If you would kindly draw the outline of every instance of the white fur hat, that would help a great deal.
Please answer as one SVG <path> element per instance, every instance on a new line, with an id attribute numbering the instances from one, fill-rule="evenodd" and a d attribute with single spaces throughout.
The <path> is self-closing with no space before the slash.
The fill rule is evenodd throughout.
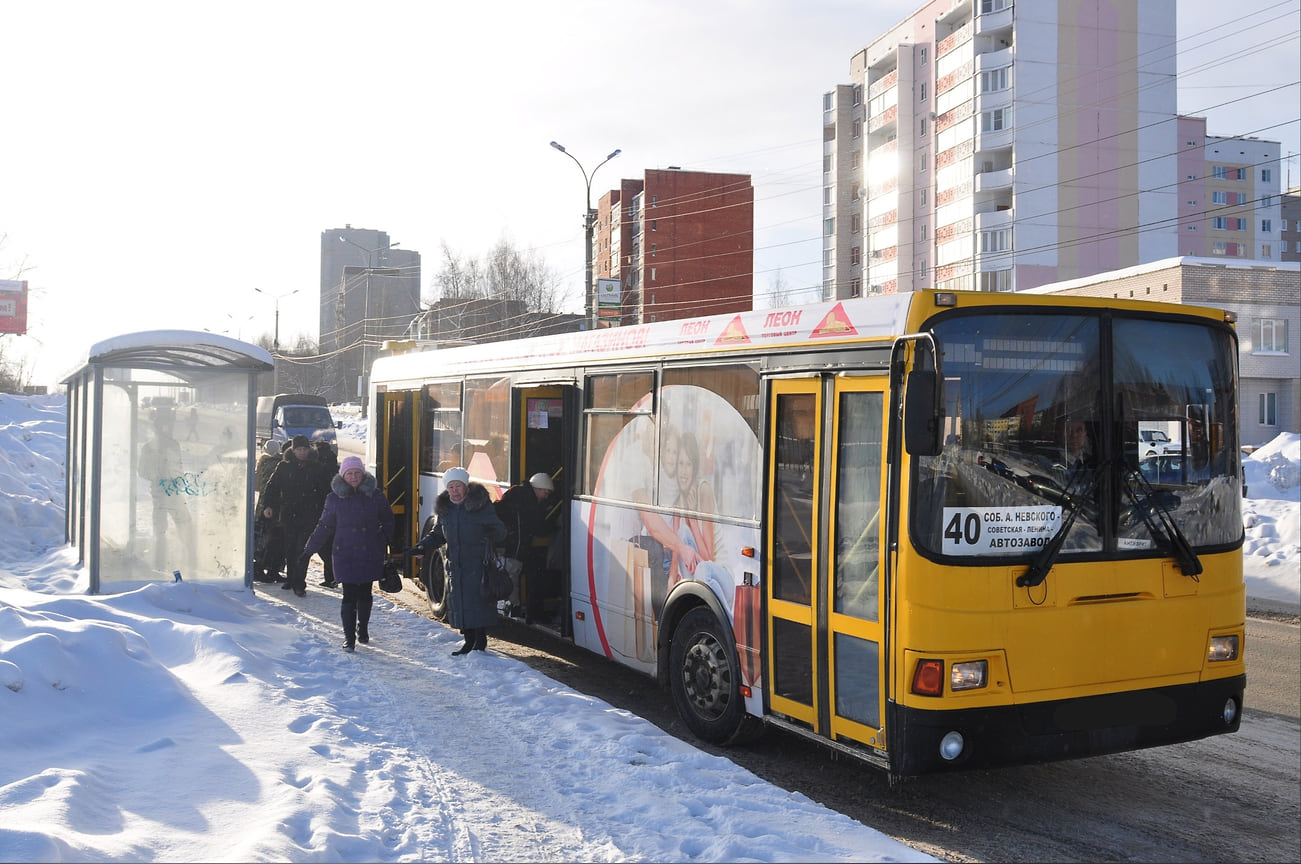
<path id="1" fill-rule="evenodd" d="M 458 482 L 468 485 L 469 481 L 469 473 L 463 468 L 459 467 L 455 467 L 448 470 L 444 475 L 444 486 L 453 482 Z"/>

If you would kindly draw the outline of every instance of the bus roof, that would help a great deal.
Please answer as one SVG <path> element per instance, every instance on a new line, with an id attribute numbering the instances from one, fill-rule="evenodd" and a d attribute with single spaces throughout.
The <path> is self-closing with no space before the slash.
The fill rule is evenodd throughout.
<path id="1" fill-rule="evenodd" d="M 577 364 L 598 364 L 608 361 L 633 362 L 671 356 L 743 354 L 785 348 L 818 348 L 853 342 L 888 342 L 917 328 L 942 306 L 1001 305 L 1150 308 L 1163 306 L 1173 312 L 1172 304 L 1149 301 L 982 292 L 922 291 L 806 304 L 512 340 L 398 354 L 376 359 L 371 378 L 384 382 L 426 378 L 443 373 L 450 376 L 508 369 L 519 371 Z M 1177 311 L 1187 314 L 1216 315 L 1218 311 L 1199 307 L 1179 306 Z M 940 297 L 953 298 L 953 303 L 940 303 Z"/>

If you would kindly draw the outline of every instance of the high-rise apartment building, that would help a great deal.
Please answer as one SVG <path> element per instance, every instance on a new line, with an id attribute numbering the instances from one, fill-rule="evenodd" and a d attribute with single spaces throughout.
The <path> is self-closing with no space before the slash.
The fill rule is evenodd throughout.
<path id="1" fill-rule="evenodd" d="M 1280 170 L 1281 142 L 1245 137 L 1207 136 L 1205 117 L 1178 117 L 1179 254 L 1183 255 L 1284 261 L 1283 219 Z"/>
<path id="2" fill-rule="evenodd" d="M 605 324 L 636 324 L 753 309 L 753 224 L 754 194 L 750 175 L 669 170 L 647 170 L 641 180 L 626 179 L 600 198 L 593 238 L 593 270 L 597 283 L 598 320 Z"/>
<path id="3" fill-rule="evenodd" d="M 833 298 L 939 288 L 1014 291 L 1169 257 L 1177 250 L 1175 2 L 1168 0 L 1118 4 L 1101 0 L 1042 0 L 1014 5 L 1012 0 L 940 0 L 927 4 L 851 58 L 850 80 L 824 96 L 824 297 Z"/>
<path id="4" fill-rule="evenodd" d="M 1291 262 L 1301 262 L 1301 186 L 1288 189 L 1281 197 L 1280 220 L 1280 239 L 1282 251 L 1279 260 Z"/>
<path id="5" fill-rule="evenodd" d="M 320 352 L 331 372 L 327 377 L 328 397 L 338 402 L 353 401 L 365 396 L 364 384 L 370 367 L 385 340 L 402 338 L 420 309 L 421 258 L 416 250 L 397 249 L 385 231 L 342 227 L 321 232 L 320 309 Z"/>

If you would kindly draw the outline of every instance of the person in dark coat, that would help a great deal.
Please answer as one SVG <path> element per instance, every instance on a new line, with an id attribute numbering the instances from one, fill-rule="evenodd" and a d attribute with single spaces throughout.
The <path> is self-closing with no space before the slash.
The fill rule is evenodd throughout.
<path id="1" fill-rule="evenodd" d="M 315 443 L 314 448 L 317 459 L 333 477 L 340 467 L 335 449 L 329 441 L 320 440 Z M 326 552 L 321 553 L 324 570 L 323 580 L 319 583 L 320 587 L 332 588 L 336 586 L 332 556 Z M 324 545 L 324 549 L 328 550 L 331 545 L 328 540 Z"/>
<path id="2" fill-rule="evenodd" d="M 301 554 L 304 561 L 319 551 L 333 560 L 333 572 L 342 589 L 340 613 L 345 637 L 343 649 L 353 653 L 356 643 L 369 644 L 369 621 L 373 603 L 373 582 L 381 578 L 386 555 L 393 536 L 395 522 L 392 510 L 374 475 L 367 473 L 360 458 L 348 455 L 342 462 L 338 473 L 331 479 L 331 491 L 325 500 L 323 511 Z"/>
<path id="3" fill-rule="evenodd" d="M 449 624 L 463 633 L 466 643 L 452 655 L 461 656 L 472 650 L 485 651 L 487 643 L 486 629 L 497 622 L 496 602 L 483 587 L 483 563 L 487 546 L 497 544 L 505 538 L 506 528 L 495 512 L 488 491 L 482 484 L 469 482 L 468 471 L 456 466 L 443 475 L 446 488 L 438 496 L 435 505 L 436 522 L 432 528 L 407 554 L 424 554 L 443 547 L 444 565 L 446 576 L 446 600 Z"/>
<path id="4" fill-rule="evenodd" d="M 507 528 L 503 554 L 518 563 L 512 566 L 512 575 L 517 577 L 527 606 L 526 621 L 530 624 L 541 611 L 545 593 L 540 576 L 544 566 L 544 550 L 534 547 L 534 539 L 547 535 L 547 500 L 554 491 L 554 482 L 548 474 L 539 471 L 522 483 L 512 486 L 493 507 Z"/>
<path id="5" fill-rule="evenodd" d="M 276 523 L 255 509 L 255 534 L 254 573 L 257 581 L 267 583 L 283 581 L 281 573 L 284 563 L 283 533 Z M 285 457 L 285 448 L 281 447 L 280 442 L 270 439 L 265 442 L 263 452 L 259 457 L 255 469 L 256 492 L 260 499 L 275 469 Z"/>
<path id="6" fill-rule="evenodd" d="M 276 467 L 258 503 L 257 510 L 267 518 L 274 518 L 284 532 L 284 546 L 288 560 L 287 580 L 283 588 L 292 589 L 299 598 L 306 595 L 306 560 L 293 552 L 302 549 L 320 517 L 325 498 L 330 492 L 331 475 L 316 459 L 312 448 L 306 436 L 298 435 L 292 439 L 292 455 Z"/>

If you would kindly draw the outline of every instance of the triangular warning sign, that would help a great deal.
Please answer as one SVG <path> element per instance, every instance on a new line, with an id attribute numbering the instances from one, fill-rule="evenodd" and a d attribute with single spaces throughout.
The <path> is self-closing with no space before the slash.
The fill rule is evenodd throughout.
<path id="1" fill-rule="evenodd" d="M 716 341 L 715 345 L 734 344 L 748 344 L 750 340 L 742 322 L 740 315 L 737 315 L 724 329 Z"/>
<path id="2" fill-rule="evenodd" d="M 828 337 L 844 337 L 857 335 L 857 331 L 850 321 L 843 308 L 843 304 L 837 303 L 814 329 L 810 335 L 811 338 Z"/>

